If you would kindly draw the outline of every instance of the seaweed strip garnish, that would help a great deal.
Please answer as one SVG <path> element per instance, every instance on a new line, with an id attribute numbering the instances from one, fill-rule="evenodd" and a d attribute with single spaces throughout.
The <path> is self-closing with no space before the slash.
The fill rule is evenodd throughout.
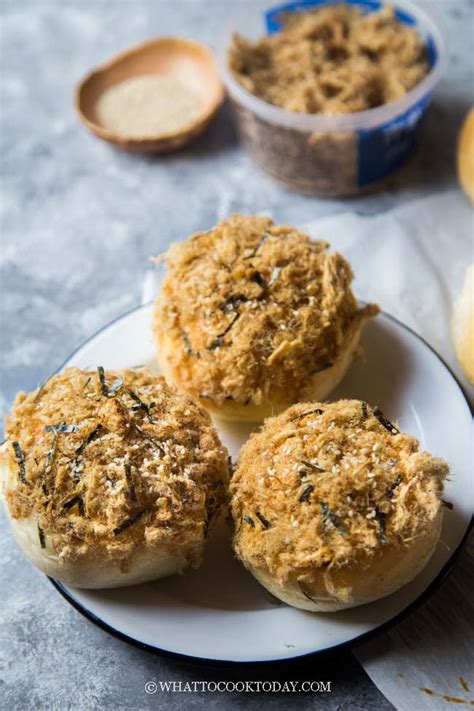
<path id="1" fill-rule="evenodd" d="M 46 544 L 44 531 L 38 524 L 37 526 L 39 539 L 41 548 L 44 549 L 46 548 Z"/>
<path id="2" fill-rule="evenodd" d="M 258 511 L 256 511 L 256 516 L 260 521 L 264 529 L 266 529 L 270 528 L 271 524 L 266 518 L 265 516 Z"/>
<path id="3" fill-rule="evenodd" d="M 102 394 L 107 397 L 108 395 L 108 388 L 105 379 L 105 374 L 103 366 L 99 366 L 97 370 L 98 370 L 99 381 L 100 383 Z"/>
<path id="4" fill-rule="evenodd" d="M 238 295 L 240 296 L 235 296 L 229 297 L 221 308 L 225 313 L 228 313 L 236 310 L 240 305 L 248 300 L 248 298 L 242 295 Z"/>
<path id="5" fill-rule="evenodd" d="M 147 442 L 157 449 L 163 454 L 166 454 L 165 449 L 151 437 L 131 418 L 128 410 L 118 397 L 115 401 L 122 412 L 130 424 L 140 436 L 144 438 Z"/>
<path id="6" fill-rule="evenodd" d="M 64 422 L 57 425 L 48 425 L 44 427 L 45 431 L 53 433 L 53 439 L 51 448 L 47 456 L 42 477 L 43 479 L 53 471 L 53 467 L 55 463 L 57 454 L 60 434 L 77 433 L 86 423 L 82 423 L 78 425 L 68 425 Z M 44 493 L 47 494 L 48 488 L 44 481 L 42 487 Z M 74 467 L 73 474 L 77 480 L 79 477 Z"/>
<path id="7" fill-rule="evenodd" d="M 302 502 L 309 502 L 310 497 L 312 493 L 314 490 L 314 486 L 310 484 L 306 487 L 301 495 L 300 494 L 299 501 Z"/>
<path id="8" fill-rule="evenodd" d="M 126 463 L 124 467 L 128 490 L 132 501 L 137 501 L 136 491 L 134 486 L 132 472 L 130 464 Z"/>
<path id="9" fill-rule="evenodd" d="M 394 494 L 395 494 L 395 490 L 402 481 L 402 479 L 401 475 L 398 475 L 395 480 L 390 486 L 386 492 L 385 494 L 386 498 L 390 498 L 389 499 L 393 498 Z"/>
<path id="10" fill-rule="evenodd" d="M 45 495 L 48 493 L 48 487 L 44 481 L 44 478 L 52 472 L 56 459 L 58 448 L 59 439 L 59 435 L 58 431 L 53 431 L 53 435 L 52 446 L 47 455 L 44 470 L 42 476 L 43 481 L 42 488 Z"/>
<path id="11" fill-rule="evenodd" d="M 399 430 L 387 419 L 382 411 L 377 406 L 373 410 L 373 414 L 379 421 L 383 426 L 386 429 L 393 435 L 399 434 Z"/>
<path id="12" fill-rule="evenodd" d="M 117 378 L 109 389 L 106 382 L 104 369 L 101 365 L 97 368 L 102 394 L 106 397 L 113 397 L 119 390 L 123 384 L 123 380 L 121 378 Z"/>
<path id="13" fill-rule="evenodd" d="M 263 245 L 270 236 L 269 232 L 265 232 L 255 247 L 250 254 L 242 258 L 245 260 L 251 259 L 251 258 L 255 257 L 258 251 Z"/>
<path id="14" fill-rule="evenodd" d="M 61 423 L 57 425 L 45 425 L 44 430 L 48 432 L 52 432 L 57 434 L 62 433 L 66 434 L 69 433 L 74 433 L 80 430 L 83 426 L 83 424 L 76 425 L 74 424 L 68 425 L 65 423 Z"/>
<path id="15" fill-rule="evenodd" d="M 151 423 L 153 421 L 150 413 L 150 409 L 154 403 L 148 405 L 142 401 L 136 393 L 129 389 L 128 392 L 129 396 L 133 399 L 136 404 L 132 409 L 135 410 L 141 410 L 145 412 Z"/>
<path id="16" fill-rule="evenodd" d="M 253 520 L 249 515 L 245 514 L 243 517 L 243 520 L 253 528 L 255 527 L 255 524 Z"/>
<path id="17" fill-rule="evenodd" d="M 316 414 L 320 415 L 323 414 L 323 410 L 319 408 L 314 409 L 306 411 L 290 419 L 290 421 L 296 421 L 301 419 L 312 414 Z"/>
<path id="18" fill-rule="evenodd" d="M 240 312 L 237 312 L 231 321 L 222 333 L 218 335 L 212 343 L 208 346 L 208 350 L 214 350 L 222 345 L 224 338 L 234 325 L 241 315 Z"/>
<path id="19" fill-rule="evenodd" d="M 75 479 L 79 481 L 83 467 L 83 463 L 81 458 L 84 451 L 87 446 L 97 437 L 101 434 L 106 431 L 104 427 L 99 423 L 87 436 L 82 442 L 75 450 L 76 457 L 74 461 L 72 469 L 72 473 Z"/>
<path id="20" fill-rule="evenodd" d="M 152 438 L 142 429 L 137 424 L 132 422 L 132 425 L 137 432 L 148 442 L 157 449 L 163 454 L 166 454 L 166 452 L 162 445 L 161 445 Z"/>
<path id="21" fill-rule="evenodd" d="M 129 518 L 125 520 L 115 528 L 113 530 L 114 535 L 118 535 L 141 519 L 143 515 L 147 512 L 147 509 L 143 509 L 133 515 Z"/>
<path id="22" fill-rule="evenodd" d="M 300 590 L 305 597 L 309 600 L 315 603 L 316 602 L 318 602 L 308 594 L 303 588 L 301 584 L 300 582 L 299 585 Z"/>
<path id="23" fill-rule="evenodd" d="M 75 451 L 76 455 L 80 455 L 84 451 L 85 447 L 93 441 L 99 434 L 104 428 L 100 423 L 92 430 L 78 447 Z"/>
<path id="24" fill-rule="evenodd" d="M 325 502 L 321 501 L 320 500 L 320 504 L 324 518 L 330 521 L 335 528 L 342 534 L 340 535 L 346 536 L 347 532 L 337 516 L 331 511 Z"/>
<path id="25" fill-rule="evenodd" d="M 15 458 L 19 468 L 18 471 L 18 475 L 23 484 L 29 485 L 29 482 L 26 476 L 26 467 L 24 455 L 21 447 L 18 441 L 16 441 L 11 444 L 15 453 Z"/>
<path id="26" fill-rule="evenodd" d="M 443 499 L 441 499 L 443 505 L 449 510 L 453 510 L 454 508 L 454 504 Z"/>
<path id="27" fill-rule="evenodd" d="M 305 460 L 301 460 L 301 464 L 306 467 L 310 469 L 319 473 L 325 472 L 324 471 L 324 469 L 313 463 Z"/>
<path id="28" fill-rule="evenodd" d="M 82 517 L 85 513 L 84 504 L 82 497 L 77 495 L 71 499 L 63 504 L 63 508 L 66 510 L 70 510 L 72 508 L 76 505 L 78 506 L 79 512 Z"/>
<path id="29" fill-rule="evenodd" d="M 388 540 L 386 534 L 386 514 L 377 509 L 376 510 L 376 519 L 379 525 L 379 540 L 382 545 L 388 544 Z"/>

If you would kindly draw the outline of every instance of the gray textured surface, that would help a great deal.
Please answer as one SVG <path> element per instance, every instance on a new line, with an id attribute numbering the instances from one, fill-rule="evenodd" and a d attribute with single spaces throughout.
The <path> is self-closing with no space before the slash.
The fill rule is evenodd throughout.
<path id="1" fill-rule="evenodd" d="M 285 192 L 260 174 L 240 148 L 226 107 L 201 142 L 185 152 L 164 158 L 142 159 L 121 154 L 90 136 L 79 126 L 71 106 L 74 82 L 88 69 L 126 46 L 156 34 L 182 34 L 213 43 L 232 3 L 181 0 L 100 2 L 2 1 L 2 193 L 1 392 L 1 408 L 7 410 L 17 389 L 32 389 L 87 337 L 107 322 L 139 302 L 142 275 L 148 255 L 159 252 L 168 242 L 210 225 L 233 211 L 252 212 L 267 211 L 280 221 L 299 224 L 318 216 L 350 209 L 371 215 L 426 193 L 443 191 L 453 186 L 455 136 L 472 94 L 472 61 L 468 60 L 473 14 L 470 0 L 441 0 L 436 3 L 444 14 L 451 50 L 448 70 L 429 115 L 422 147 L 413 161 L 380 192 L 358 199 L 341 201 L 312 199 Z M 3 517 L 0 521 L 1 590 L 0 707 L 11 709 L 116 709 L 177 708 L 184 706 L 286 708 L 297 703 L 300 708 L 369 709 L 391 708 L 347 651 L 330 661 L 309 661 L 263 670 L 220 670 L 152 656 L 110 637 L 88 622 L 62 600 L 45 579 L 25 562 L 12 542 Z M 332 695 L 300 697 L 144 694 L 143 685 L 149 679 L 224 679 L 229 678 L 332 679 Z"/>

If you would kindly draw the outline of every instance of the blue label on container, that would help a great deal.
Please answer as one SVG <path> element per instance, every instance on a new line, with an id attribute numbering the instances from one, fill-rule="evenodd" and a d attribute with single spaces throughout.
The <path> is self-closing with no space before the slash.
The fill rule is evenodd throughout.
<path id="1" fill-rule="evenodd" d="M 403 114 L 381 126 L 373 129 L 363 130 L 358 133 L 358 186 L 362 187 L 372 182 L 383 178 L 402 164 L 413 149 L 417 141 L 422 118 L 432 94 L 428 94 Z"/>
<path id="2" fill-rule="evenodd" d="M 264 16 L 267 30 L 267 34 L 273 34 L 282 30 L 282 15 L 287 12 L 296 12 L 326 5 L 332 0 L 295 0 L 295 1 L 276 6 L 268 10 Z M 368 13 L 377 11 L 387 4 L 376 0 L 343 0 L 349 5 L 353 5 L 359 7 L 364 13 Z M 428 59 L 430 67 L 434 65 L 437 59 L 437 53 L 435 44 L 432 37 L 428 35 L 425 39 L 427 47 Z M 395 17 L 404 24 L 414 26 L 416 22 L 415 18 L 404 11 L 395 8 Z"/>
<path id="3" fill-rule="evenodd" d="M 272 8 L 265 13 L 265 18 L 268 34 L 272 34 L 282 29 L 281 20 L 281 15 L 286 12 L 300 11 L 328 4 L 328 0 L 295 0 L 294 2 L 286 3 Z M 374 12 L 380 10 L 385 4 L 377 0 L 343 0 L 349 5 L 357 5 L 364 13 Z M 395 14 L 396 18 L 405 24 L 410 25 L 416 24 L 415 19 L 410 15 L 404 11 L 395 9 Z"/>

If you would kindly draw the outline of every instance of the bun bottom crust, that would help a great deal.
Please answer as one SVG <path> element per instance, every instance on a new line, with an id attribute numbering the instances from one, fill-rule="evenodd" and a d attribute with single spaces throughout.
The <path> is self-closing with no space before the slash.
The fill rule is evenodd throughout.
<path id="1" fill-rule="evenodd" d="M 321 569 L 316 571 L 311 584 L 300 585 L 297 580 L 288 585 L 282 585 L 266 570 L 256 568 L 242 561 L 257 580 L 275 597 L 293 607 L 314 612 L 333 612 L 366 604 L 387 596 L 410 582 L 419 574 L 433 554 L 440 536 L 443 513 L 440 509 L 439 514 L 430 527 L 410 548 L 396 548 L 389 544 L 377 559 L 358 564 L 351 563 L 341 568 L 329 571 Z"/>
<path id="2" fill-rule="evenodd" d="M 18 519 L 11 517 L 7 504 L 5 506 L 14 538 L 24 554 L 43 573 L 69 586 L 88 589 L 113 588 L 140 584 L 181 572 L 188 566 L 188 559 L 171 555 L 166 551 L 153 549 L 153 552 L 141 546 L 134 551 L 132 564 L 122 571 L 120 561 L 115 560 L 105 551 L 94 550 L 77 560 L 64 562 L 54 553 L 46 538 L 45 547 L 41 547 L 38 530 L 38 522 L 35 513 L 27 518 Z M 0 479 L 3 491 L 14 485 L 14 474 L 3 464 L 0 468 Z"/>
<path id="3" fill-rule="evenodd" d="M 332 366 L 312 375 L 304 388 L 298 395 L 297 401 L 324 401 L 337 386 L 348 371 L 359 345 L 361 331 L 365 322 L 361 321 L 349 332 L 338 357 Z M 280 413 L 295 402 L 296 398 L 288 398 L 287 393 L 282 392 L 280 397 L 275 396 L 272 400 L 256 405 L 225 401 L 221 405 L 207 398 L 199 397 L 199 393 L 189 390 L 190 394 L 210 413 L 219 419 L 227 421 L 252 422 L 261 422 L 266 418 Z M 158 366 L 165 379 L 177 386 L 183 388 L 177 369 L 172 365 L 173 355 L 176 351 L 174 340 L 167 334 L 163 333 L 156 336 Z"/>
<path id="4" fill-rule="evenodd" d="M 16 542 L 30 561 L 45 574 L 69 586 L 87 589 L 113 588 L 136 585 L 151 581 L 177 573 L 181 573 L 188 563 L 185 559 L 181 559 L 162 553 L 151 553 L 144 549 L 137 550 L 134 554 L 132 565 L 126 572 L 122 572 L 119 565 L 115 561 L 101 559 L 92 555 L 86 556 L 75 562 L 61 563 L 58 557 L 46 547 L 42 549 L 39 542 L 36 516 L 25 519 L 9 519 Z"/>

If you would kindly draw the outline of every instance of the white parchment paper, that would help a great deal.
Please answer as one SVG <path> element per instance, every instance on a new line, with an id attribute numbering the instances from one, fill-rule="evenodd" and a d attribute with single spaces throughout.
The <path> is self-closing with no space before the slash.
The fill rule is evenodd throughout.
<path id="1" fill-rule="evenodd" d="M 450 320 L 454 300 L 462 287 L 466 268 L 474 259 L 474 210 L 458 190 L 411 202 L 390 212 L 371 217 L 350 213 L 324 218 L 302 226 L 314 237 L 324 238 L 348 258 L 356 275 L 354 290 L 360 298 L 377 302 L 383 309 L 411 327 L 433 346 L 455 372 L 472 402 L 474 390 L 464 377 L 457 363 L 450 335 Z M 437 594 L 433 604 L 426 605 L 392 630 L 356 648 L 355 653 L 374 683 L 399 711 L 429 711 L 452 708 L 454 703 L 445 697 L 459 699 L 468 704 L 474 697 L 474 605 L 472 591 L 474 568 L 472 557 L 463 556 L 463 565 Z M 469 686 L 469 691 L 463 688 L 465 681 Z"/>
<path id="2" fill-rule="evenodd" d="M 352 212 L 324 218 L 301 226 L 314 237 L 325 239 L 349 260 L 355 273 L 354 290 L 358 298 L 378 302 L 381 308 L 411 327 L 433 346 L 455 372 L 472 398 L 473 392 L 458 366 L 450 336 L 450 321 L 453 302 L 462 287 L 466 268 L 474 259 L 474 211 L 462 193 L 456 190 L 410 202 L 406 205 L 372 217 L 358 215 Z"/>

